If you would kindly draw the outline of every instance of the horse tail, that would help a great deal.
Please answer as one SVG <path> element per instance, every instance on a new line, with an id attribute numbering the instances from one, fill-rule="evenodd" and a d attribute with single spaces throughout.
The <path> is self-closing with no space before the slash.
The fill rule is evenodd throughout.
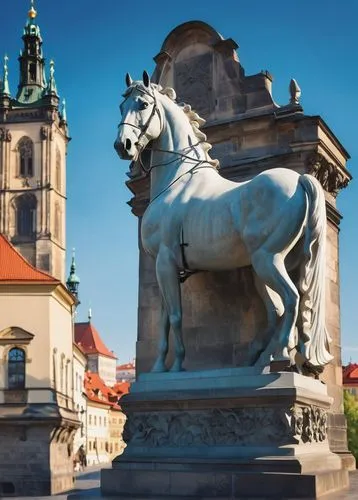
<path id="1" fill-rule="evenodd" d="M 300 307 L 302 322 L 302 335 L 300 339 L 300 349 L 308 362 L 314 366 L 322 366 L 330 362 L 333 358 L 329 351 L 329 344 L 331 340 L 326 328 L 325 321 L 325 279 L 326 257 L 326 209 L 324 192 L 318 180 L 310 175 L 305 174 L 300 176 L 300 183 L 306 193 L 307 203 L 307 220 L 304 235 L 304 257 L 301 266 L 300 279 L 298 285 L 301 294 Z"/>

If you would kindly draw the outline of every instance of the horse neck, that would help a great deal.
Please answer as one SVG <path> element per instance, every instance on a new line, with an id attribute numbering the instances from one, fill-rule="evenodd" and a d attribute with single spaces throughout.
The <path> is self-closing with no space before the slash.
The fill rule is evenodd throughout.
<path id="1" fill-rule="evenodd" d="M 205 160 L 206 156 L 201 146 L 195 146 L 199 142 L 195 134 L 189 120 L 182 110 L 173 102 L 166 98 L 166 103 L 162 107 L 163 129 L 159 137 L 153 144 L 151 167 L 155 167 L 151 170 L 151 199 L 155 198 L 159 194 L 166 189 L 178 178 L 193 168 L 195 164 L 189 160 L 173 153 L 169 153 L 166 151 L 182 153 L 196 160 Z M 191 145 L 196 147 L 190 148 Z"/>

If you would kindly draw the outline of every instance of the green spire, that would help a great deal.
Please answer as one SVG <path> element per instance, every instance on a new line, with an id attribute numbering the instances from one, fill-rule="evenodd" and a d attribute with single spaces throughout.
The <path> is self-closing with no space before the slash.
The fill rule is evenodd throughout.
<path id="1" fill-rule="evenodd" d="M 78 298 L 78 290 L 80 282 L 79 278 L 76 274 L 75 253 L 75 249 L 73 249 L 71 266 L 70 269 L 70 273 L 68 278 L 66 282 L 67 287 L 70 292 Z"/>
<path id="2" fill-rule="evenodd" d="M 40 37 L 40 31 L 39 26 L 35 24 L 35 21 L 34 21 L 37 16 L 37 12 L 35 9 L 34 4 L 34 0 L 31 0 L 31 4 L 30 8 L 28 12 L 28 19 L 24 29 L 24 35 L 34 35 L 38 37 Z"/>
<path id="3" fill-rule="evenodd" d="M 10 95 L 10 91 L 8 79 L 8 68 L 7 64 L 8 60 L 8 56 L 5 54 L 4 58 L 3 69 L 3 79 L 0 91 L 1 94 L 9 97 Z"/>
<path id="4" fill-rule="evenodd" d="M 58 96 L 56 84 L 54 75 L 55 71 L 55 64 L 53 60 L 51 58 L 50 65 L 50 75 L 49 80 L 46 91 L 47 96 L 49 94 Z"/>
<path id="5" fill-rule="evenodd" d="M 34 7 L 34 3 L 32 0 L 28 14 L 28 18 L 24 30 L 23 37 L 22 37 L 24 44 L 23 48 L 20 52 L 19 60 L 20 66 L 20 78 L 16 100 L 22 104 L 32 104 L 40 100 L 43 96 L 46 86 L 44 75 L 44 67 L 45 63 L 42 50 L 42 41 L 39 27 L 36 23 L 36 19 L 37 13 Z"/>

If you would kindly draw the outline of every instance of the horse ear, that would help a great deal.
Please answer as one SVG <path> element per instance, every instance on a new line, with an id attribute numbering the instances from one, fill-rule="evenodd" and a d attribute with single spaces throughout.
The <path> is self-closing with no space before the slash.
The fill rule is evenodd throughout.
<path id="1" fill-rule="evenodd" d="M 132 85 L 133 81 L 129 73 L 127 73 L 125 79 L 127 87 L 130 87 Z"/>
<path id="2" fill-rule="evenodd" d="M 150 85 L 150 78 L 146 70 L 145 72 L 144 70 L 143 75 L 143 82 L 146 87 L 149 87 Z"/>

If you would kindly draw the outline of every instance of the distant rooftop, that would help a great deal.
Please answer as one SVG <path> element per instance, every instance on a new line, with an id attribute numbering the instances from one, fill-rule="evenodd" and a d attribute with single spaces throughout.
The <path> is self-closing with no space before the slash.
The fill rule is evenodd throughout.
<path id="1" fill-rule="evenodd" d="M 86 322 L 80 322 L 75 324 L 75 341 L 81 349 L 85 354 L 98 354 L 112 358 L 116 359 L 115 354 L 107 348 L 96 329 L 90 321 Z"/>

